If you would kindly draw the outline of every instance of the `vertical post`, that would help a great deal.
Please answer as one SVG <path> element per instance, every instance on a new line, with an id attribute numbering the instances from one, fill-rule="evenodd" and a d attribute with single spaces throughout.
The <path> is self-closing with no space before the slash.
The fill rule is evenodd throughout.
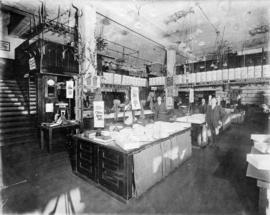
<path id="1" fill-rule="evenodd" d="M 168 50 L 167 51 L 167 79 L 165 86 L 166 86 L 166 108 L 169 109 L 173 109 L 174 107 L 174 100 L 173 98 L 175 83 L 173 83 L 173 80 L 172 83 L 168 81 L 168 80 L 172 80 L 175 73 L 176 54 L 176 50 L 172 48 Z"/>
<path id="2" fill-rule="evenodd" d="M 78 116 L 76 114 L 76 119 L 82 121 L 83 119 L 83 111 L 82 98 L 82 94 L 84 90 L 89 90 L 93 91 L 93 81 L 90 83 L 86 80 L 90 78 L 92 80 L 97 75 L 96 66 L 96 44 L 95 33 L 96 17 L 96 13 L 95 8 L 88 4 L 82 4 L 77 7 L 73 6 L 76 10 L 75 20 L 77 20 L 75 26 L 75 33 L 74 37 L 75 39 L 75 44 L 77 43 L 78 56 L 79 62 L 79 71 L 80 77 L 77 82 L 76 91 L 79 95 L 76 95 L 76 105 L 80 106 L 76 108 Z"/>

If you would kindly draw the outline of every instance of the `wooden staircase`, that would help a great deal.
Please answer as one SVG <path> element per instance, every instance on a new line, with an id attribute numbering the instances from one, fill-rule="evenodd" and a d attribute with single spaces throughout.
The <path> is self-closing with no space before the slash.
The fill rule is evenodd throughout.
<path id="1" fill-rule="evenodd" d="M 49 153 L 45 150 L 40 149 L 38 134 L 39 129 L 36 123 L 36 87 L 34 82 L 18 84 L 15 80 L 0 80 L 0 190 L 18 184 L 28 181 L 34 181 L 38 178 L 48 178 L 48 181 L 52 180 L 56 174 L 60 174 L 62 172 L 71 171 L 71 167 L 69 153 L 65 151 Z M 26 87 L 22 87 L 23 84 Z"/>
<path id="2" fill-rule="evenodd" d="M 31 142 L 35 141 L 37 144 L 37 128 L 35 124 L 36 112 L 36 89 L 34 81 L 29 83 L 29 93 L 27 87 L 23 87 L 14 80 L 0 80 L 0 147 L 16 144 Z M 29 94 L 29 99 L 27 98 Z"/>

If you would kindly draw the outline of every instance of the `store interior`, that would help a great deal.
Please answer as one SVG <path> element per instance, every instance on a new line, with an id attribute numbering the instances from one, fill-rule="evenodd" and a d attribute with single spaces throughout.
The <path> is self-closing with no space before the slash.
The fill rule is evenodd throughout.
<path id="1" fill-rule="evenodd" d="M 75 0 L 64 0 L 60 3 L 50 0 L 1 0 L 0 5 L 1 38 L 0 60 L 0 214 L 210 214 L 269 214 L 270 166 L 270 126 L 269 122 L 270 102 L 269 24 L 270 2 L 263 0 L 258 1 L 246 0 L 171 1 L 157 0 Z"/>

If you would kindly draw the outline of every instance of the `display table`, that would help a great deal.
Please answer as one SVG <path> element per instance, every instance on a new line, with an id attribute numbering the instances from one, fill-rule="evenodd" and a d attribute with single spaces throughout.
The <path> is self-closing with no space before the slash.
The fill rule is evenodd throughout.
<path id="1" fill-rule="evenodd" d="M 193 147 L 199 147 L 203 146 L 207 144 L 207 131 L 206 127 L 205 114 L 195 114 L 188 116 L 180 117 L 176 119 L 177 122 L 181 122 L 190 123 L 192 127 L 191 132 L 192 139 L 192 143 Z"/>
<path id="2" fill-rule="evenodd" d="M 247 156 L 247 160 L 248 164 L 247 171 L 246 175 L 257 180 L 257 186 L 259 190 L 259 198 L 258 202 L 259 210 L 259 214 L 263 215 L 267 215 L 270 214 L 270 167 L 269 162 L 265 162 L 265 158 L 270 157 L 270 135 L 260 134 L 254 134 L 250 136 L 252 137 L 250 138 L 254 141 L 254 145 L 251 150 L 251 151 Z"/>
<path id="3" fill-rule="evenodd" d="M 115 141 L 105 143 L 94 138 L 85 137 L 85 134 L 78 134 L 73 136 L 76 149 L 76 163 L 75 174 L 85 179 L 95 183 L 99 187 L 105 190 L 117 198 L 126 201 L 134 197 L 138 197 L 163 178 L 165 177 L 188 158 L 190 157 L 192 152 L 190 132 L 190 127 L 183 127 L 181 130 L 164 138 L 144 144 L 138 148 L 127 150 L 125 150 L 118 145 Z"/>
<path id="4" fill-rule="evenodd" d="M 54 144 L 60 144 L 64 145 L 68 140 L 72 134 L 79 133 L 79 129 L 80 127 L 78 123 L 68 123 L 70 124 L 56 125 L 58 126 L 41 125 L 40 128 L 40 140 L 41 148 L 43 151 L 45 143 L 48 145 L 48 152 L 51 152 Z"/>
<path id="5" fill-rule="evenodd" d="M 111 114 L 105 114 L 104 117 L 106 119 L 114 119 L 115 115 L 114 113 L 109 113 Z M 154 113 L 150 110 L 144 110 L 144 115 L 147 116 L 154 116 Z M 119 112 L 118 115 L 118 119 L 123 118 L 124 114 L 123 112 Z M 140 109 L 139 111 L 135 111 L 135 116 L 140 116 L 141 112 Z M 125 113 L 125 117 L 129 117 L 127 116 L 131 114 L 131 111 L 126 111 Z"/>

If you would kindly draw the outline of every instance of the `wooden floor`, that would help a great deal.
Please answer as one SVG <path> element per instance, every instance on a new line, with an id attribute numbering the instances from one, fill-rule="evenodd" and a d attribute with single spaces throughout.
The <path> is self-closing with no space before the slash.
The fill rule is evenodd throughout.
<path id="1" fill-rule="evenodd" d="M 59 153 L 55 153 L 51 155 L 44 154 L 40 155 L 40 159 L 35 159 L 34 163 L 30 161 L 22 166 L 13 164 L 10 168 L 19 169 L 11 174 L 21 182 L 1 190 L 2 204 L 2 212 L 7 213 L 63 213 L 67 214 L 74 213 L 143 213 L 147 214 L 154 213 L 201 214 L 257 214 L 258 191 L 256 185 L 256 181 L 245 176 L 247 164 L 246 161 L 246 153 L 250 152 L 252 144 L 250 137 L 250 133 L 261 133 L 266 131 L 260 120 L 250 121 L 241 126 L 237 125 L 232 126 L 218 141 L 218 148 L 193 149 L 193 154 L 191 159 L 186 162 L 164 180 L 159 183 L 138 199 L 133 199 L 127 204 L 120 202 L 101 190 L 77 177 L 72 172 L 69 157 L 66 152 Z"/>

